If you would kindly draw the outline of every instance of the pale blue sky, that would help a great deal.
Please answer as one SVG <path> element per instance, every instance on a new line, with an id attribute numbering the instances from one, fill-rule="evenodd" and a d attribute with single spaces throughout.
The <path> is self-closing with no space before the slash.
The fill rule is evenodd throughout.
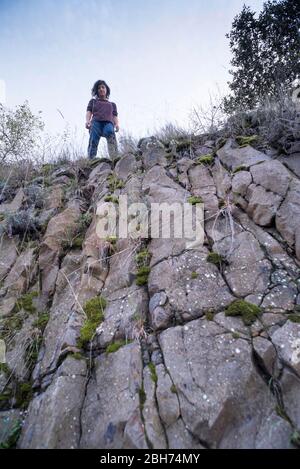
<path id="1" fill-rule="evenodd" d="M 150 0 L 25 0 L 0 0 L 0 77 L 5 83 L 7 107 L 23 103 L 26 98 L 35 112 L 41 110 L 48 131 L 55 132 L 61 130 L 66 122 L 84 133 L 85 112 L 92 84 L 98 79 L 105 79 L 111 88 L 111 99 L 118 107 L 121 128 L 139 137 L 146 135 L 170 121 L 186 126 L 191 105 L 207 102 L 209 92 L 214 92 L 217 86 L 225 93 L 230 59 L 229 45 L 225 35 L 230 29 L 233 18 L 241 9 L 244 2 L 258 12 L 264 4 L 262 0 Z M 64 113 L 64 122 L 57 109 Z"/>

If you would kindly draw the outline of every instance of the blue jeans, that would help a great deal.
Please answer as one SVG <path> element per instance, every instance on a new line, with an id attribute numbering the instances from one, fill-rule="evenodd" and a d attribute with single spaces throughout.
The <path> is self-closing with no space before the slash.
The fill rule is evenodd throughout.
<path id="1" fill-rule="evenodd" d="M 107 138 L 108 149 L 109 155 L 112 160 L 117 156 L 117 144 L 114 129 L 114 127 L 112 123 L 108 121 L 99 121 L 93 120 L 91 126 L 90 131 L 90 135 L 88 149 L 88 155 L 89 159 L 95 158 L 97 154 L 98 145 L 101 137 Z"/>

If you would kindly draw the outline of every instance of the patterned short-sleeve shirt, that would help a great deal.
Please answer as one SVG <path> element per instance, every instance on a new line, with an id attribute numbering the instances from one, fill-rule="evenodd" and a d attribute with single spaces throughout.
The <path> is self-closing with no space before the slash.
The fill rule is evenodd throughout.
<path id="1" fill-rule="evenodd" d="M 116 103 L 106 100 L 98 98 L 92 98 L 89 102 L 86 110 L 92 112 L 93 119 L 99 121 L 108 121 L 114 123 L 113 116 L 117 116 L 118 115 Z"/>

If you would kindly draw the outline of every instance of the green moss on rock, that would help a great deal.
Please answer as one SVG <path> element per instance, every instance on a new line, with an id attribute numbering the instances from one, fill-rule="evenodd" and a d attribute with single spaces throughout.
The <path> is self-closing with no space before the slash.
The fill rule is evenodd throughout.
<path id="1" fill-rule="evenodd" d="M 294 313 L 289 313 L 291 314 L 287 314 L 289 315 L 287 316 L 290 321 L 296 323 L 300 323 L 300 314 Z"/>
<path id="2" fill-rule="evenodd" d="M 152 381 L 156 384 L 158 380 L 158 379 L 155 366 L 154 363 L 150 362 L 148 365 L 151 375 L 151 377 Z"/>
<path id="3" fill-rule="evenodd" d="M 257 305 L 253 304 L 241 299 L 235 300 L 226 308 L 225 313 L 226 316 L 241 316 L 243 321 L 245 325 L 250 325 L 255 322 L 255 321 L 261 313 L 261 309 Z"/>
<path id="4" fill-rule="evenodd" d="M 139 267 L 138 271 L 137 269 L 136 279 L 136 283 L 139 287 L 140 286 L 147 284 L 148 280 L 148 277 L 151 270 L 149 266 L 144 266 L 146 265 Z"/>
<path id="5" fill-rule="evenodd" d="M 33 337 L 29 342 L 26 348 L 26 363 L 28 370 L 32 371 L 37 362 L 40 349 L 41 346 L 43 341 L 43 337 L 41 333 L 37 333 Z"/>
<path id="6" fill-rule="evenodd" d="M 114 203 L 119 204 L 119 202 L 118 197 L 117 197 L 113 195 L 107 195 L 106 197 L 105 195 L 104 201 L 106 202 L 110 202 Z"/>
<path id="7" fill-rule="evenodd" d="M 203 203 L 203 201 L 201 197 L 197 196 L 191 196 L 186 200 L 192 205 L 194 205 L 198 203 Z"/>
<path id="8" fill-rule="evenodd" d="M 10 373 L 9 365 L 8 367 L 7 363 L 0 363 L 0 373 L 3 373 L 7 375 Z"/>
<path id="9" fill-rule="evenodd" d="M 117 237 L 115 236 L 107 236 L 105 239 L 106 242 L 108 242 L 113 245 L 116 245 L 117 241 Z"/>
<path id="10" fill-rule="evenodd" d="M 113 192 L 117 189 L 122 189 L 125 185 L 124 181 L 120 179 L 118 179 L 115 175 L 111 174 L 107 179 L 109 184 L 109 188 L 111 192 Z"/>
<path id="11" fill-rule="evenodd" d="M 47 323 L 48 323 L 50 315 L 48 314 L 50 313 L 40 313 L 37 320 L 35 321 L 33 325 L 38 328 L 43 332 L 46 327 Z"/>
<path id="12" fill-rule="evenodd" d="M 218 266 L 225 262 L 225 260 L 219 253 L 215 252 L 210 252 L 212 253 L 209 253 L 206 259 L 206 261 L 215 265 Z"/>
<path id="13" fill-rule="evenodd" d="M 72 247 L 74 249 L 81 249 L 82 247 L 82 245 L 84 241 L 84 236 L 77 236 L 72 242 L 71 248 Z"/>
<path id="14" fill-rule="evenodd" d="M 208 165 L 212 163 L 213 163 L 214 159 L 214 155 L 212 154 L 207 154 L 198 158 L 196 161 L 199 164 Z"/>
<path id="15" fill-rule="evenodd" d="M 31 401 L 33 396 L 33 392 L 32 385 L 30 382 L 22 382 L 24 383 L 19 383 L 17 384 L 16 395 L 16 407 L 19 408 L 26 409 Z"/>
<path id="16" fill-rule="evenodd" d="M 106 309 L 106 301 L 103 297 L 99 296 L 98 296 L 91 299 L 86 302 L 83 308 L 88 318 L 89 319 L 94 320 L 98 320 L 98 315 L 103 314 L 105 307 Z"/>
<path id="17" fill-rule="evenodd" d="M 10 389 L 5 389 L 0 395 L 0 410 L 7 408 L 12 397 L 12 390 Z"/>
<path id="18" fill-rule="evenodd" d="M 77 360 L 81 360 L 86 358 L 79 352 L 75 352 L 71 354 L 71 357 Z"/>
<path id="19" fill-rule="evenodd" d="M 135 257 L 135 261 L 137 265 L 136 282 L 137 285 L 140 286 L 147 284 L 148 280 L 148 277 L 151 270 L 149 266 L 150 261 L 151 257 L 151 253 L 149 253 L 148 249 L 144 247 Z"/>
<path id="20" fill-rule="evenodd" d="M 19 311 L 23 309 L 24 310 L 30 313 L 34 313 L 36 312 L 36 308 L 33 303 L 33 299 L 37 297 L 38 297 L 38 292 L 34 291 L 25 294 L 18 299 L 16 303 L 16 310 Z"/>
<path id="21" fill-rule="evenodd" d="M 239 165 L 241 166 L 237 166 L 233 172 L 233 174 L 237 173 L 241 171 L 246 171 L 247 169 L 248 168 L 244 165 Z"/>
<path id="22" fill-rule="evenodd" d="M 236 136 L 236 140 L 239 145 L 244 147 L 248 145 L 250 145 L 258 141 L 258 135 L 253 135 L 251 136 Z"/>
<path id="23" fill-rule="evenodd" d="M 13 315 L 6 318 L 1 325 L 1 338 L 5 339 L 11 335 L 14 335 L 15 331 L 21 329 L 23 324 L 24 318 L 24 314 L 20 312 L 18 312 L 14 314 Z"/>
<path id="24" fill-rule="evenodd" d="M 109 344 L 106 348 L 106 354 L 114 353 L 116 352 L 122 347 L 131 342 L 129 341 L 123 340 L 119 340 Z"/>
<path id="25" fill-rule="evenodd" d="M 240 334 L 237 332 L 232 332 L 232 338 L 237 339 L 241 338 L 240 337 Z"/>
<path id="26" fill-rule="evenodd" d="M 170 388 L 171 393 L 177 393 L 177 389 L 175 385 L 173 383 Z"/>
<path id="27" fill-rule="evenodd" d="M 106 306 L 106 301 L 103 297 L 99 296 L 100 297 L 95 297 L 86 302 L 83 308 L 85 313 L 87 317 L 80 331 L 80 337 L 78 340 L 78 347 L 84 347 L 87 343 L 91 341 L 94 335 L 97 328 L 101 323 L 104 319 L 104 310 Z"/>
<path id="28" fill-rule="evenodd" d="M 291 443 L 298 448 L 300 448 L 300 434 L 299 430 L 295 429 L 294 430 L 291 435 L 290 438 Z"/>
<path id="29" fill-rule="evenodd" d="M 147 249 L 144 249 L 138 253 L 135 257 L 135 260 L 139 268 L 146 265 L 146 267 L 149 263 L 151 258 L 151 255 Z"/>
<path id="30" fill-rule="evenodd" d="M 144 388 L 145 387 L 143 387 L 139 389 L 139 395 L 140 409 L 141 413 L 143 411 L 144 405 L 146 401 L 146 394 Z"/>
<path id="31" fill-rule="evenodd" d="M 18 420 L 16 420 L 11 429 L 5 440 L 0 444 L 0 449 L 11 449 L 16 448 L 17 442 L 20 436 L 22 428 L 21 422 Z"/>

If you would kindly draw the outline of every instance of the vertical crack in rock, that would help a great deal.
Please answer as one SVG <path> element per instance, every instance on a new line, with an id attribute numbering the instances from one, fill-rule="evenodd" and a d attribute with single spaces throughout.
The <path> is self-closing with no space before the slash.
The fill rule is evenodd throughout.
<path id="1" fill-rule="evenodd" d="M 82 447 L 81 446 L 81 442 L 83 430 L 82 427 L 82 416 L 86 398 L 87 396 L 88 388 L 91 378 L 92 380 L 93 368 L 93 362 L 92 360 L 87 368 L 87 374 L 85 383 L 84 394 L 82 399 L 80 408 L 79 413 L 79 429 L 78 448 Z"/>
<path id="2" fill-rule="evenodd" d="M 292 431 L 298 432 L 297 424 L 286 408 L 284 394 L 282 388 L 281 381 L 284 369 L 288 368 L 291 373 L 297 376 L 300 384 L 300 377 L 296 371 L 285 362 L 282 359 L 278 350 L 271 337 L 268 334 L 268 339 L 275 352 L 275 358 L 271 369 L 268 369 L 268 367 L 264 361 L 263 357 L 256 351 L 252 341 L 252 360 L 256 370 L 274 397 L 276 402 L 276 406 L 275 411 L 278 416 L 289 424 Z M 275 361 L 279 361 L 279 368 Z"/>
<path id="3" fill-rule="evenodd" d="M 179 410 L 177 417 L 176 423 L 181 419 L 184 425 L 185 430 L 187 431 L 191 438 L 198 442 L 201 446 L 203 448 L 209 449 L 210 447 L 209 443 L 203 440 L 199 435 L 195 435 L 191 430 L 185 421 L 184 416 L 181 409 L 181 404 L 175 384 L 172 375 L 165 362 L 163 353 L 158 336 L 157 339 L 157 344 L 159 348 L 162 358 L 162 364 L 166 373 L 170 380 L 171 386 L 169 390 L 176 398 L 177 403 Z M 194 404 L 188 400 L 188 398 L 181 389 L 180 392 L 188 402 L 192 405 Z M 165 426 L 166 435 L 168 435 L 168 428 L 169 427 Z M 159 412 L 159 401 L 157 399 L 158 408 Z M 158 377 L 158 385 L 160 382 L 160 377 Z M 163 421 L 163 418 L 160 414 L 161 421 Z M 169 446 L 170 449 L 173 449 L 173 446 Z M 182 338 L 184 333 L 182 330 Z"/>

